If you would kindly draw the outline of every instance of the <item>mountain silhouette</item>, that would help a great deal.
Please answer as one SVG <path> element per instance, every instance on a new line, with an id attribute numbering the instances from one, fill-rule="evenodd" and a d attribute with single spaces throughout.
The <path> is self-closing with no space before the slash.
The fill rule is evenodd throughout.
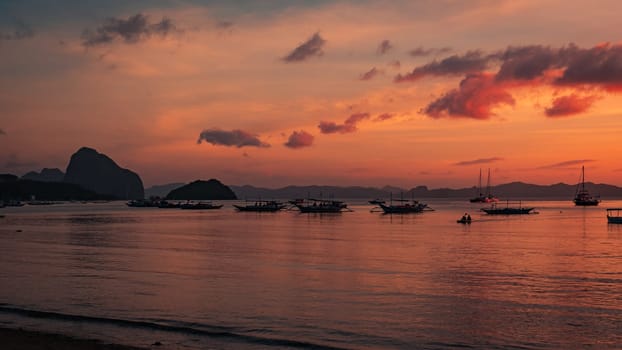
<path id="1" fill-rule="evenodd" d="M 43 168 L 40 173 L 35 171 L 31 171 L 22 176 L 21 179 L 25 180 L 29 180 L 45 182 L 62 182 L 64 178 L 65 174 L 61 170 L 57 168 Z"/>
<path id="2" fill-rule="evenodd" d="M 105 155 L 97 152 L 95 149 L 84 147 L 72 155 L 64 178 L 64 182 L 78 184 L 84 188 L 100 194 L 109 195 L 123 199 L 144 199 L 144 194 L 143 183 L 138 175 L 130 170 L 119 167 L 112 159 Z"/>

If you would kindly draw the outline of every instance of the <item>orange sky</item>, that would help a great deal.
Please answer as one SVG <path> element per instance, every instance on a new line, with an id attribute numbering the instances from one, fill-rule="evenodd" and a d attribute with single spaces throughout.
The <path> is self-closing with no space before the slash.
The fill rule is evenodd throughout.
<path id="1" fill-rule="evenodd" d="M 0 171 L 21 175 L 45 167 L 66 168 L 70 155 L 82 146 L 92 147 L 139 174 L 146 186 L 214 177 L 228 184 L 276 187 L 292 184 L 457 187 L 476 185 L 480 168 L 492 170 L 493 184 L 520 181 L 541 184 L 576 183 L 585 164 L 587 181 L 622 185 L 622 166 L 617 157 L 620 153 L 622 65 L 618 14 L 622 12 L 622 3 L 615 1 L 584 2 L 519 0 L 505 1 L 304 1 L 296 2 L 202 1 L 112 2 L 98 9 L 69 2 L 54 8 L 34 0 L 0 5 Z"/>

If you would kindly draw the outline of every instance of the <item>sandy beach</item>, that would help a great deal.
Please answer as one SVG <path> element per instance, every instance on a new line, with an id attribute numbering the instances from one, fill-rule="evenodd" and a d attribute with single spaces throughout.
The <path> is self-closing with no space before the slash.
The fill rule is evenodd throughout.
<path id="1" fill-rule="evenodd" d="M 7 350 L 39 350 L 43 349 L 48 350 L 139 350 L 147 348 L 141 348 L 112 344 L 107 344 L 100 341 L 88 339 L 79 339 L 57 334 L 46 333 L 33 331 L 28 331 L 20 329 L 14 329 L 0 328 L 0 344 L 2 344 L 2 349 Z"/>

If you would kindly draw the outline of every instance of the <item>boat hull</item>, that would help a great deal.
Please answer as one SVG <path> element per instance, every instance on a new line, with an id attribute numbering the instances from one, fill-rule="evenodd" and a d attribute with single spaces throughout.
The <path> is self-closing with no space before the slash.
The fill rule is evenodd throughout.
<path id="1" fill-rule="evenodd" d="M 529 214 L 535 209 L 533 208 L 494 208 L 490 209 L 486 208 L 482 208 L 481 211 L 483 211 L 490 215 L 516 215 Z"/>
<path id="2" fill-rule="evenodd" d="M 339 213 L 344 209 L 347 207 L 343 206 L 345 207 L 339 206 L 310 206 L 296 205 L 296 206 L 302 214 L 303 213 Z"/>
<path id="3" fill-rule="evenodd" d="M 285 208 L 285 206 L 284 205 L 276 206 L 247 206 L 233 205 L 238 211 L 249 212 L 274 212 L 279 211 Z"/>
<path id="4" fill-rule="evenodd" d="M 622 224 L 622 217 L 615 217 L 609 216 L 607 217 L 608 223 L 613 224 Z"/>
<path id="5" fill-rule="evenodd" d="M 415 213 L 419 213 L 423 212 L 427 205 L 422 204 L 414 205 L 400 205 L 396 206 L 390 205 L 379 204 L 385 214 L 402 214 Z"/>

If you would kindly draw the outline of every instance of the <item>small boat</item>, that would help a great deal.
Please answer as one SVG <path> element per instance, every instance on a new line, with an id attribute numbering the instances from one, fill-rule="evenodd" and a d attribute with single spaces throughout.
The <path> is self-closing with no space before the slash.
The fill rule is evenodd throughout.
<path id="1" fill-rule="evenodd" d="M 600 200 L 591 196 L 585 188 L 585 183 L 584 166 L 582 166 L 582 170 L 580 182 L 578 183 L 577 188 L 573 202 L 574 202 L 576 206 L 597 206 L 600 202 Z"/>
<path id="2" fill-rule="evenodd" d="M 371 200 L 367 202 L 370 204 L 377 205 L 386 203 L 386 201 L 382 200 L 377 198 L 378 199 Z"/>
<path id="3" fill-rule="evenodd" d="M 486 193 L 485 196 L 482 192 L 482 186 L 481 182 L 482 178 L 481 169 L 480 169 L 478 189 L 479 189 L 479 195 L 469 200 L 472 203 L 491 203 L 498 202 L 498 199 L 491 194 L 490 191 L 490 169 L 488 169 L 488 176 L 486 189 Z"/>
<path id="4" fill-rule="evenodd" d="M 179 202 L 176 203 L 170 202 L 166 200 L 162 200 L 158 202 L 157 206 L 158 208 L 167 209 L 181 208 L 181 203 Z"/>
<path id="5" fill-rule="evenodd" d="M 387 205 L 383 203 L 379 203 L 380 208 L 382 209 L 385 214 L 395 214 L 418 213 L 422 212 L 425 210 L 431 210 L 427 204 L 421 203 L 415 200 L 405 200 L 402 199 L 398 200 L 391 200 L 391 204 Z M 393 204 L 393 201 L 397 201 L 399 204 Z"/>
<path id="6" fill-rule="evenodd" d="M 606 208 L 607 214 L 607 219 L 608 223 L 613 224 L 622 224 L 622 208 L 608 208 L 607 210 Z"/>
<path id="7" fill-rule="evenodd" d="M 470 215 L 465 213 L 461 218 L 457 220 L 457 223 L 465 224 L 469 224 L 473 221 L 472 220 Z"/>
<path id="8" fill-rule="evenodd" d="M 289 202 L 297 208 L 298 208 L 301 213 L 339 213 L 343 211 L 348 209 L 346 204 L 341 201 L 332 200 L 314 199 L 297 199 Z"/>
<path id="9" fill-rule="evenodd" d="M 181 210 L 182 209 L 197 210 L 218 209 L 223 208 L 223 204 L 217 205 L 213 204 L 210 202 L 189 202 L 189 201 L 185 203 L 180 205 Z"/>
<path id="10" fill-rule="evenodd" d="M 274 212 L 279 211 L 285 208 L 287 206 L 284 203 L 272 200 L 259 200 L 255 201 L 247 201 L 245 205 L 233 205 L 238 211 L 259 212 Z"/>
<path id="11" fill-rule="evenodd" d="M 510 207 L 511 202 L 507 201 L 505 207 L 496 205 L 498 203 L 494 203 L 488 208 L 481 208 L 480 210 L 485 212 L 490 215 L 511 215 L 530 214 L 536 208 L 530 207 L 523 207 L 521 202 L 516 203 L 519 205 L 512 207 Z"/>
<path id="12" fill-rule="evenodd" d="M 137 200 L 131 200 L 126 203 L 127 206 L 130 207 L 156 207 L 157 205 L 154 201 L 145 199 L 139 199 Z"/>

